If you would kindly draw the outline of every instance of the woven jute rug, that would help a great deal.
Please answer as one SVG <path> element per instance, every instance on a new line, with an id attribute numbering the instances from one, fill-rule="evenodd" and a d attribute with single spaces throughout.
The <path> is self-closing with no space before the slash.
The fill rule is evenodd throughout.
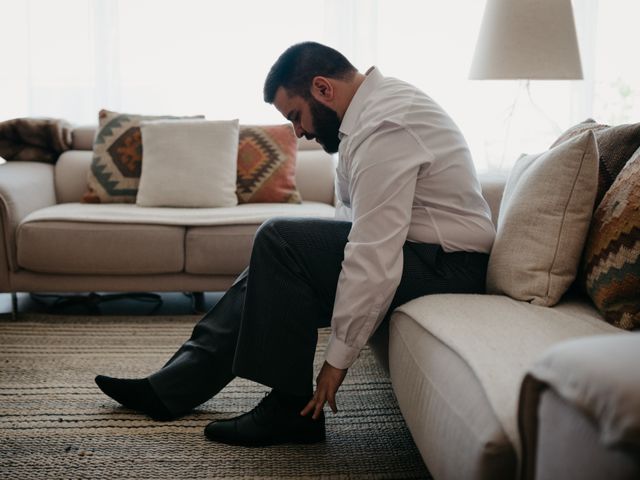
<path id="1" fill-rule="evenodd" d="M 214 398 L 184 418 L 170 422 L 157 422 L 119 406 L 100 392 L 92 379 L 97 373 L 130 378 L 145 376 L 159 368 L 189 335 L 197 317 L 74 317 L 24 315 L 16 321 L 0 317 L 0 477 L 10 479 L 34 478 L 51 479 L 198 479 L 202 478 L 245 479 L 253 478 L 390 479 L 431 478 L 413 442 L 393 396 L 389 380 L 367 348 L 351 369 L 338 395 L 338 415 L 327 410 L 327 441 L 320 444 L 304 446 L 287 445 L 256 449 L 221 445 L 206 440 L 202 432 L 208 422 L 237 415 L 252 409 L 269 389 L 263 386 L 238 378 Z M 321 331 L 316 360 L 317 365 L 322 360 L 328 333 Z"/>

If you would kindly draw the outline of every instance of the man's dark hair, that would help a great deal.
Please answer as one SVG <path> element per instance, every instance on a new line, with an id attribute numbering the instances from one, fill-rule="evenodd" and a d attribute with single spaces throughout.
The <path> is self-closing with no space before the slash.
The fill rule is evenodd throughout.
<path id="1" fill-rule="evenodd" d="M 323 76 L 336 79 L 345 80 L 351 79 L 357 71 L 344 55 L 332 48 L 315 42 L 303 42 L 289 47 L 278 59 L 270 69 L 264 84 L 264 100 L 268 103 L 273 103 L 278 88 L 282 87 L 287 90 L 289 94 L 295 94 L 307 99 L 311 96 L 310 92 L 312 79 L 316 76 Z"/>

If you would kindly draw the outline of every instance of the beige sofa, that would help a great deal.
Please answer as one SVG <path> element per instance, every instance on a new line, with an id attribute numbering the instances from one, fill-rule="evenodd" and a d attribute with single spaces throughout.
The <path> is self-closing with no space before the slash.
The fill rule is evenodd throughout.
<path id="1" fill-rule="evenodd" d="M 265 219 L 278 215 L 334 217 L 333 197 L 334 159 L 307 141 L 300 141 L 296 174 L 297 185 L 304 200 L 302 204 L 245 204 L 230 208 L 197 209 L 146 208 L 128 204 L 79 204 L 86 189 L 86 180 L 92 157 L 92 146 L 95 128 L 87 127 L 74 129 L 72 149 L 62 154 L 55 165 L 26 162 L 9 162 L 0 166 L 0 209 L 2 240 L 0 244 L 0 292 L 73 292 L 224 291 L 248 263 L 254 232 Z"/>
<path id="2" fill-rule="evenodd" d="M 588 298 L 569 293 L 553 308 L 537 306 L 501 295 L 449 295 L 422 296 L 397 308 L 387 326 L 378 330 L 370 342 L 378 358 L 388 371 L 402 413 L 427 466 L 436 479 L 617 479 L 638 479 L 640 475 L 640 333 L 630 333 L 606 323 Z M 482 187 L 496 224 L 506 178 L 481 177 Z"/>
<path id="3" fill-rule="evenodd" d="M 388 369 L 400 408 L 425 462 L 436 479 L 514 479 L 520 470 L 525 478 L 602 478 L 603 470 L 619 478 L 639 478 L 640 467 L 637 461 L 638 432 L 628 411 L 636 409 L 640 416 L 638 364 L 639 336 L 622 332 L 604 322 L 586 298 L 567 298 L 551 309 L 494 295 L 435 295 L 417 299 L 397 309 L 389 325 L 380 329 L 370 342 L 377 356 Z M 74 149 L 62 155 L 55 167 L 47 164 L 10 163 L 0 166 L 0 206 L 2 238 L 0 249 L 0 292 L 177 291 L 213 291 L 226 289 L 248 262 L 253 234 L 260 222 L 272 215 L 333 216 L 334 162 L 313 144 L 301 142 L 296 177 L 304 201 L 303 205 L 247 205 L 230 209 L 177 210 L 169 209 L 142 209 L 129 205 L 81 205 L 77 203 L 84 190 L 86 174 L 90 164 L 93 129 L 83 128 L 74 131 Z M 483 192 L 496 220 L 505 178 L 482 177 Z M 592 402 L 577 394 L 580 385 L 590 391 Z M 526 376 L 524 394 L 519 401 L 521 386 Z"/>

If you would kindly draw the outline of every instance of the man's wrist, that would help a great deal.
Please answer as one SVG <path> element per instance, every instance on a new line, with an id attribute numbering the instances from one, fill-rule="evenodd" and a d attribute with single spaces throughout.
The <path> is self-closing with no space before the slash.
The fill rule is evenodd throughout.
<path id="1" fill-rule="evenodd" d="M 347 370 L 355 361 L 360 353 L 360 349 L 346 344 L 340 340 L 332 333 L 327 346 L 325 356 L 325 361 L 333 367 L 342 370 Z"/>

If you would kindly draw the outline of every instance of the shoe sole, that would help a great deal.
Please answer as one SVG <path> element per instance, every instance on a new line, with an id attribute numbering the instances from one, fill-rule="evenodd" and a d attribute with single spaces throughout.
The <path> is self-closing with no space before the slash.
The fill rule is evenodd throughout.
<path id="1" fill-rule="evenodd" d="M 311 438 L 307 436 L 303 437 L 291 437 L 278 439 L 274 439 L 270 441 L 243 442 L 239 441 L 227 440 L 223 441 L 219 439 L 211 438 L 205 432 L 205 437 L 209 440 L 218 443 L 234 446 L 239 446 L 251 448 L 290 444 L 294 445 L 307 444 L 313 444 L 322 442 L 326 440 L 326 436 L 324 431 L 321 436 Z"/>

